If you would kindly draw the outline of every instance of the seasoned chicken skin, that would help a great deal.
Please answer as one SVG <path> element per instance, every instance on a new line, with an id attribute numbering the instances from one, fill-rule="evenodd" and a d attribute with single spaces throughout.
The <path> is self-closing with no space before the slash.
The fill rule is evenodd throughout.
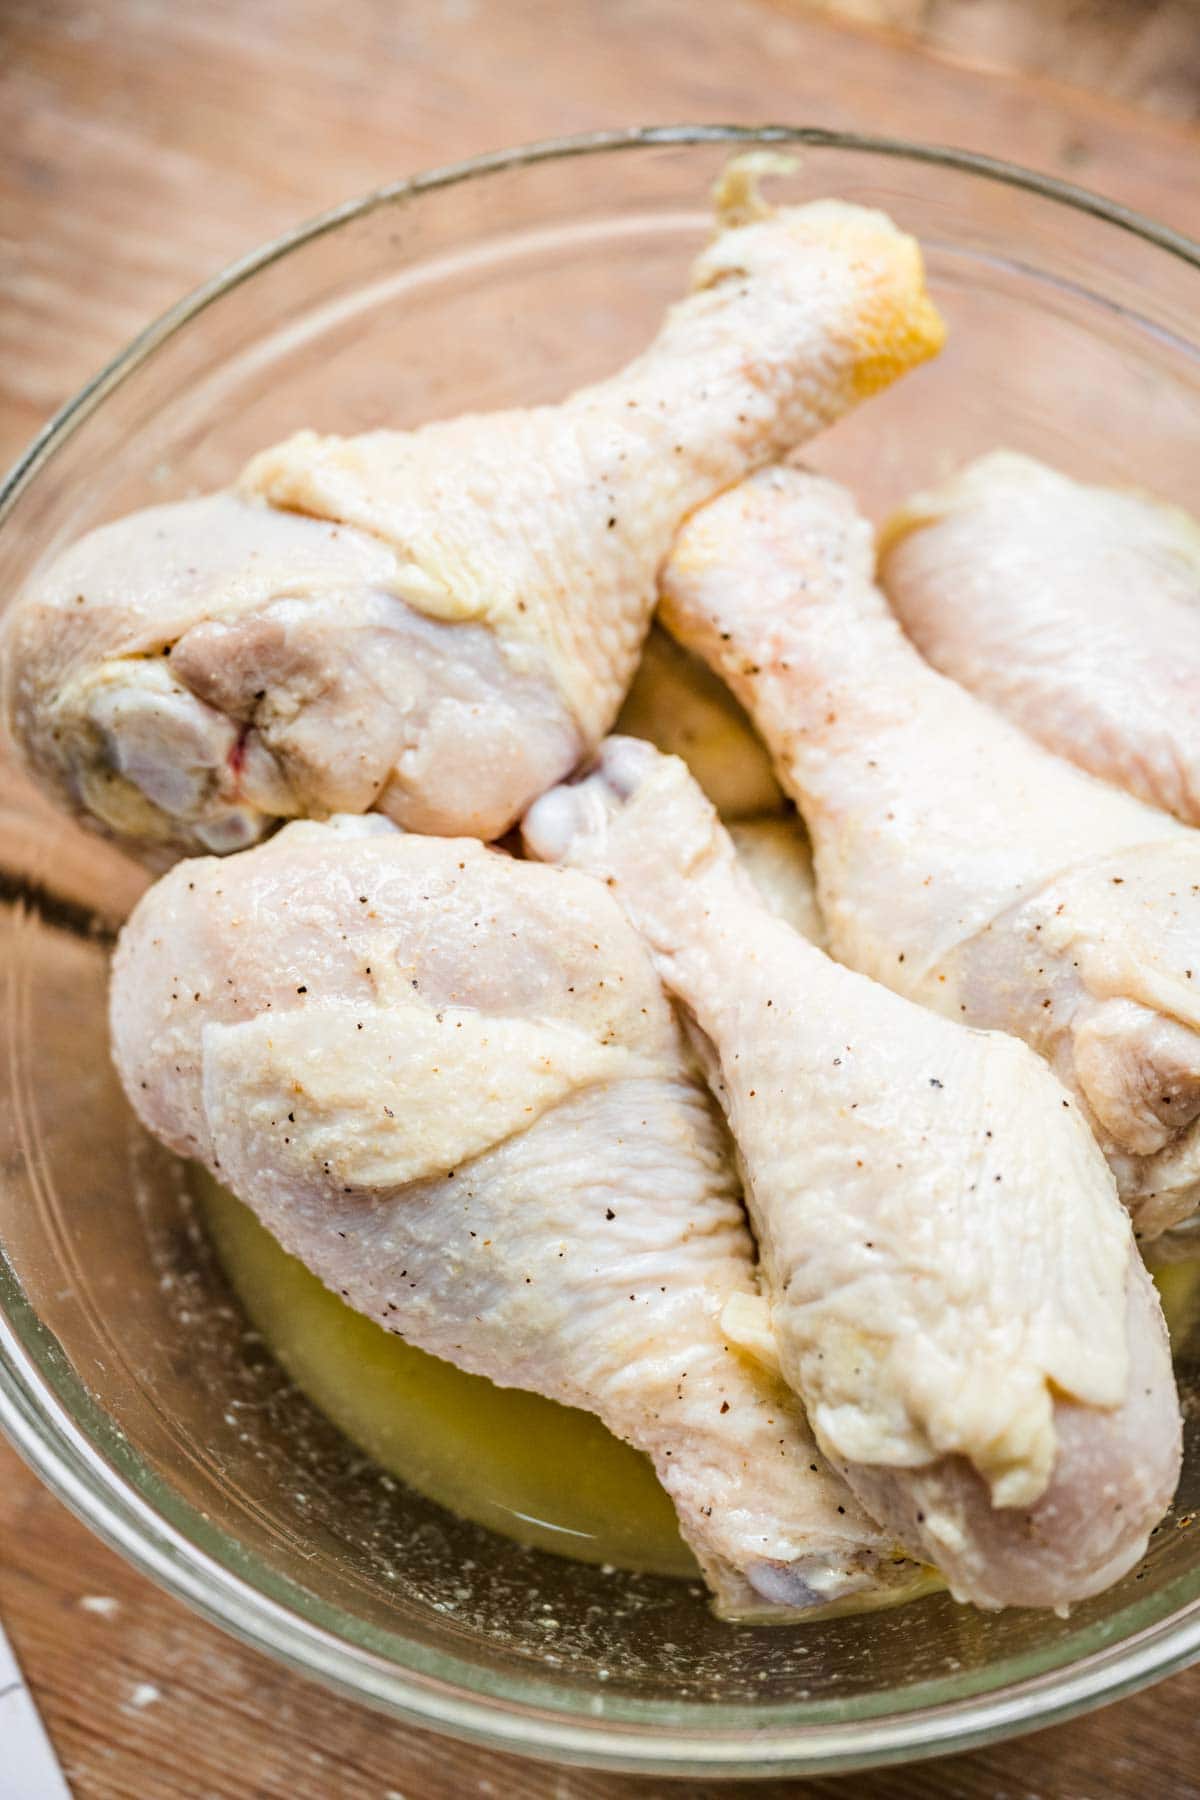
<path id="1" fill-rule="evenodd" d="M 680 762 L 632 739 L 612 738 L 592 775 L 544 795 L 524 821 L 531 852 L 602 876 L 650 945 L 663 980 L 697 1024 L 741 1155 L 769 1300 L 769 1332 L 785 1379 L 803 1399 L 820 1444 L 871 1512 L 913 1552 L 937 1564 L 956 1596 L 984 1605 L 1063 1605 L 1103 1588 L 1134 1564 L 1175 1489 L 1181 1432 L 1164 1325 L 1108 1170 L 1078 1112 L 1046 1066 L 1014 1038 L 957 1026 L 832 962 L 763 908 L 713 810 Z M 731 1329 L 747 1309 L 740 1301 L 725 1316 Z"/>
<path id="2" fill-rule="evenodd" d="M 694 265 L 690 293 L 669 311 L 654 343 L 622 372 L 555 405 L 341 438 L 304 431 L 253 459 L 233 491 L 140 513 L 98 530 L 58 557 L 11 608 L 4 636 L 6 717 L 32 771 L 69 806 L 163 858 L 180 849 L 231 850 L 251 843 L 283 817 L 378 810 L 415 832 L 497 837 L 610 726 L 631 679 L 654 602 L 656 573 L 681 520 L 698 504 L 803 440 L 940 347 L 944 328 L 925 291 L 919 247 L 881 214 L 829 200 L 792 208 L 735 210 Z"/>
<path id="3" fill-rule="evenodd" d="M 669 627 L 729 681 L 773 753 L 780 779 L 802 810 L 814 847 L 819 897 L 833 954 L 907 995 L 968 1023 L 1011 1031 L 1042 1052 L 1085 1110 L 1141 1232 L 1152 1236 L 1193 1212 L 1200 1197 L 1200 836 L 1167 816 L 1071 767 L 921 660 L 872 581 L 873 535 L 842 488 L 794 469 L 766 470 L 699 512 L 683 531 L 664 575 L 662 614 Z"/>
<path id="4" fill-rule="evenodd" d="M 359 1310 L 421 1347 L 474 1372 L 591 1410 L 650 1456 L 724 1610 L 770 1614 L 882 1590 L 914 1575 L 817 1452 L 800 1407 L 772 1376 L 730 1350 L 720 1319 L 728 1300 L 757 1294 L 753 1255 L 723 1134 L 644 949 L 605 890 L 584 877 L 519 862 L 472 841 L 410 837 L 379 818 L 293 823 L 266 845 L 232 859 L 182 862 L 144 897 L 119 940 L 110 1003 L 115 1056 L 128 1095 L 148 1129 L 181 1155 L 199 1159 L 250 1205 L 282 1244 Z"/>
<path id="5" fill-rule="evenodd" d="M 931 663 L 990 703 L 1053 751 L 1194 826 L 1200 822 L 1200 524 L 1182 511 L 1141 494 L 1082 484 L 1026 456 L 997 451 L 975 461 L 946 483 L 909 501 L 884 529 L 880 560 L 881 580 L 905 629 Z"/>

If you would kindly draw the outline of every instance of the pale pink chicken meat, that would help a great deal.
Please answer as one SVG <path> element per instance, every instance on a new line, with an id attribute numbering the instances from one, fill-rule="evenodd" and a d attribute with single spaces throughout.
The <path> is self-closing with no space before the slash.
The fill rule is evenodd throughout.
<path id="1" fill-rule="evenodd" d="M 287 817 L 378 810 L 414 831 L 495 837 L 605 733 L 629 685 L 654 603 L 656 573 L 680 522 L 695 506 L 814 433 L 940 347 L 944 327 L 925 291 L 919 247 L 881 214 L 831 200 L 776 211 L 743 203 L 724 220 L 650 347 L 620 373 L 555 405 L 341 438 L 304 431 L 253 459 L 232 491 L 149 510 L 103 527 L 58 556 L 11 607 L 3 637 L 7 721 L 32 773 L 73 810 L 163 859 L 184 850 L 243 848 Z"/>
<path id="2" fill-rule="evenodd" d="M 1084 484 L 1026 456 L 997 451 L 973 462 L 947 482 L 913 498 L 887 523 L 881 543 L 880 579 L 906 631 L 931 663 L 997 708 L 1050 749 L 1194 826 L 1200 823 L 1200 522 L 1144 494 Z"/>
<path id="3" fill-rule="evenodd" d="M 818 1453 L 801 1409 L 776 1378 L 731 1350 L 720 1317 L 729 1300 L 757 1295 L 753 1253 L 725 1135 L 646 953 L 613 899 L 588 878 L 521 862 L 472 841 L 408 836 L 380 818 L 293 823 L 264 846 L 229 859 L 185 861 L 156 884 L 133 914 L 116 950 L 111 1005 L 115 1059 L 128 1095 L 147 1128 L 179 1154 L 200 1160 L 249 1205 L 280 1242 L 353 1306 L 414 1344 L 474 1372 L 590 1410 L 650 1456 L 723 1610 L 739 1616 L 781 1616 L 841 1599 L 880 1597 L 917 1574 Z"/>
<path id="4" fill-rule="evenodd" d="M 1067 1605 L 1108 1585 L 1135 1564 L 1174 1490 L 1180 1459 L 1180 1423 L 1163 1320 L 1109 1172 L 1079 1112 L 1042 1061 L 1014 1038 L 959 1026 L 834 963 L 765 909 L 713 810 L 681 763 L 629 738 L 606 743 L 594 773 L 542 796 L 523 824 L 532 853 L 600 876 L 651 946 L 662 980 L 693 1020 L 737 1143 L 763 1266 L 768 1314 L 752 1336 L 773 1345 L 783 1376 L 804 1401 L 820 1445 L 868 1509 L 913 1553 L 936 1563 L 956 1596 L 984 1605 Z"/>
<path id="5" fill-rule="evenodd" d="M 765 471 L 697 513 L 682 532 L 663 577 L 662 614 L 669 628 L 727 679 L 772 751 L 780 780 L 801 808 L 813 844 L 819 897 L 831 949 L 842 961 L 959 1020 L 1014 1032 L 1043 1054 L 1086 1112 L 1141 1233 L 1154 1235 L 1193 1213 L 1200 1198 L 1200 836 L 1173 819 L 1075 769 L 926 664 L 903 633 L 873 579 L 873 534 L 843 489 L 793 468 Z"/>

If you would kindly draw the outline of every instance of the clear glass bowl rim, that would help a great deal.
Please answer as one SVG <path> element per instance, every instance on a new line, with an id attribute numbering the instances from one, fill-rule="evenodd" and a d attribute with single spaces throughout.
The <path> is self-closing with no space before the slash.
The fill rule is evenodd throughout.
<path id="1" fill-rule="evenodd" d="M 499 1749 L 582 1766 L 690 1776 L 816 1775 L 960 1751 L 1021 1731 L 1056 1723 L 1130 1692 L 1200 1659 L 1200 1597 L 1129 1640 L 1001 1692 L 873 1720 L 708 1732 L 701 1705 L 678 1727 L 650 1718 L 599 1718 L 579 1704 L 574 1715 L 488 1693 L 473 1669 L 451 1657 L 423 1652 L 410 1668 L 389 1664 L 308 1621 L 243 1578 L 170 1523 L 120 1473 L 121 1450 L 105 1417 L 58 1356 L 53 1341 L 33 1316 L 0 1250 L 0 1427 L 37 1475 L 84 1523 L 133 1565 L 208 1619 L 267 1655 L 395 1718 Z M 237 260 L 151 323 L 51 418 L 0 483 L 0 529 L 28 484 L 97 407 L 134 371 L 211 303 L 293 250 L 399 200 L 542 161 L 657 147 L 715 145 L 834 149 L 953 169 L 1041 197 L 1124 230 L 1200 271 L 1200 243 L 1074 184 L 988 156 L 944 146 L 809 126 L 682 124 L 595 132 L 542 141 L 457 162 L 387 184 L 320 214 Z"/>

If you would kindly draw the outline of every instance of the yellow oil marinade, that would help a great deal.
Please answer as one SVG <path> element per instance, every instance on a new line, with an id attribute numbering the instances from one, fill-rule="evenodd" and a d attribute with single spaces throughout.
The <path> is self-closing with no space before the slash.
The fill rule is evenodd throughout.
<path id="1" fill-rule="evenodd" d="M 406 1344 L 344 1302 L 282 1248 L 243 1204 L 198 1167 L 194 1172 L 202 1213 L 224 1270 L 255 1329 L 301 1391 L 382 1467 L 448 1509 L 524 1543 L 586 1561 L 673 1576 L 698 1577 L 697 1565 L 679 1533 L 673 1509 L 645 1456 L 614 1437 L 594 1416 L 517 1389 L 502 1388 Z M 936 1572 L 913 1565 L 911 1583 L 812 1609 L 813 1619 L 891 1607 L 941 1587 Z"/>
<path id="2" fill-rule="evenodd" d="M 1156 1246 L 1152 1241 L 1147 1250 L 1147 1259 L 1159 1296 L 1173 1352 L 1177 1359 L 1192 1339 L 1200 1322 L 1200 1260 L 1190 1258 L 1177 1261 L 1158 1260 Z"/>
<path id="3" fill-rule="evenodd" d="M 526 1543 L 589 1561 L 672 1575 L 696 1576 L 696 1563 L 679 1535 L 673 1508 L 644 1455 L 616 1439 L 594 1416 L 520 1390 L 500 1387 L 407 1344 L 343 1302 L 273 1238 L 251 1212 L 199 1168 L 194 1172 L 206 1224 L 228 1278 L 256 1330 L 298 1387 L 356 1444 L 406 1483 L 456 1513 Z"/>

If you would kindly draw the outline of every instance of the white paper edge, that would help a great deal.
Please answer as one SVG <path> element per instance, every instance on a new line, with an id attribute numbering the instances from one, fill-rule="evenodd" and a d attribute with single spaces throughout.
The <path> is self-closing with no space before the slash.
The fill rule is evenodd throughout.
<path id="1" fill-rule="evenodd" d="M 0 1626 L 0 1791 L 7 1800 L 71 1800 L 70 1792 L 9 1642 Z"/>

